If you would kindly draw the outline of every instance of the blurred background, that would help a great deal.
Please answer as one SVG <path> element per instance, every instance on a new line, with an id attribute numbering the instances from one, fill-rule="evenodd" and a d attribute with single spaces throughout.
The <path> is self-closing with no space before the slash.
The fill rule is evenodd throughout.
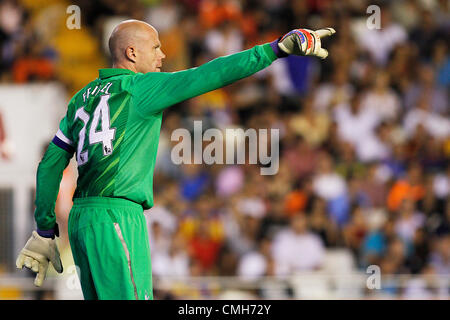
<path id="1" fill-rule="evenodd" d="M 450 295 L 450 136 L 449 103 L 450 61 L 449 56 L 450 0 L 400 0 L 394 1 L 334 0 L 98 0 L 1 0 L 0 5 L 0 299 L 82 299 L 67 237 L 67 222 L 77 175 L 75 161 L 65 170 L 56 208 L 61 235 L 58 241 L 65 270 L 63 276 L 50 271 L 42 288 L 33 287 L 33 273 L 15 269 L 15 259 L 35 225 L 34 218 L 35 178 L 37 166 L 63 115 L 72 95 L 98 76 L 98 69 L 111 66 L 106 44 L 112 30 L 119 21 L 131 18 L 144 20 L 156 27 L 166 56 L 163 71 L 172 72 L 200 65 L 216 57 L 233 53 L 271 41 L 294 28 L 334 27 L 338 34 L 323 41 L 330 54 L 325 61 L 306 57 L 290 57 L 275 61 L 269 68 L 229 86 L 176 105 L 165 110 L 154 180 L 155 206 L 146 212 L 152 253 L 155 299 L 448 299 Z M 280 165 L 277 175 L 261 176 L 258 165 L 174 165 L 170 159 L 172 131 L 178 128 L 193 130 L 193 120 L 203 120 L 203 131 L 209 128 L 280 129 Z M 367 23 L 373 12 L 365 12 L 370 5 L 378 5 L 380 29 L 369 29 Z M 66 11 L 72 4 L 80 8 L 80 28 L 68 29 L 74 11 Z"/>

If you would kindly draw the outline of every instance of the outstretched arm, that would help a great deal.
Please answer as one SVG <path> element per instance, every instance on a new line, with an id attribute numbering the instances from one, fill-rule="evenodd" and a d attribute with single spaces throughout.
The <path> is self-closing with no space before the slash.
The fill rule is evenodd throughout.
<path id="1" fill-rule="evenodd" d="M 250 49 L 231 55 L 220 57 L 198 67 L 182 71 L 170 73 L 150 73 L 138 75 L 135 80 L 133 92 L 136 106 L 143 116 L 159 112 L 172 105 L 182 101 L 222 87 L 249 76 L 267 67 L 275 60 L 292 54 L 297 55 L 312 55 L 324 59 L 329 54 L 321 46 L 320 38 L 334 34 L 334 29 L 328 28 L 315 31 L 304 29 L 297 29 L 290 32 L 271 43 L 256 46 Z"/>
<path id="2" fill-rule="evenodd" d="M 254 48 L 234 54 L 217 58 L 198 67 L 171 73 L 149 73 L 138 76 L 134 87 L 134 92 L 138 100 L 136 104 L 143 115 L 156 113 L 174 104 L 230 84 L 238 80 L 249 76 L 263 69 L 271 64 L 277 57 L 269 44 L 252 47 Z"/>

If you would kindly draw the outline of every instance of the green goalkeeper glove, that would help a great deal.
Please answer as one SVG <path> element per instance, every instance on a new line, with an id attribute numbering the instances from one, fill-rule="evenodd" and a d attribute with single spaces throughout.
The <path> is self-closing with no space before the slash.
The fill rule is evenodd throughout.
<path id="1" fill-rule="evenodd" d="M 271 43 L 272 48 L 278 57 L 284 57 L 288 55 L 312 56 L 316 56 L 324 60 L 328 55 L 328 51 L 321 47 L 321 38 L 335 34 L 337 32 L 332 28 L 325 28 L 314 31 L 307 29 L 297 29 L 293 30 Z"/>
<path id="2" fill-rule="evenodd" d="M 16 261 L 16 267 L 21 270 L 24 266 L 37 273 L 34 284 L 39 287 L 41 286 L 45 278 L 50 261 L 57 272 L 62 274 L 63 268 L 60 258 L 60 255 L 54 238 L 48 238 L 40 236 L 36 231 L 33 231 L 31 236 L 24 247 L 21 251 Z"/>

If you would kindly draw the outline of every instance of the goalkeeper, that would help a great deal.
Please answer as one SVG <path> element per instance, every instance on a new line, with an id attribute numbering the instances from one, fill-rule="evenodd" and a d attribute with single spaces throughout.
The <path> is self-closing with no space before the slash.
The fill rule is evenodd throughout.
<path id="1" fill-rule="evenodd" d="M 84 299 L 153 299 L 153 294 L 149 242 L 143 210 L 153 207 L 153 174 L 160 132 L 163 111 L 168 107 L 182 101 L 222 87 L 249 76 L 269 66 L 274 60 L 293 54 L 326 58 L 328 53 L 321 45 L 320 38 L 336 33 L 330 28 L 318 30 L 296 29 L 271 43 L 256 46 L 248 50 L 215 59 L 199 67 L 172 73 L 160 72 L 164 56 L 156 29 L 144 22 L 135 20 L 128 20 L 119 24 L 113 31 L 108 41 L 113 63 L 112 68 L 99 70 L 99 77 L 82 89 L 70 100 L 67 112 L 38 167 L 35 218 L 37 227 L 16 260 L 17 268 L 26 267 L 37 273 L 34 285 L 41 286 L 45 277 L 49 263 L 60 273 L 63 269 L 55 239 L 58 234 L 54 208 L 63 171 L 75 153 L 78 166 L 78 177 L 73 206 L 69 216 L 68 233 L 74 260 L 78 268 Z"/>

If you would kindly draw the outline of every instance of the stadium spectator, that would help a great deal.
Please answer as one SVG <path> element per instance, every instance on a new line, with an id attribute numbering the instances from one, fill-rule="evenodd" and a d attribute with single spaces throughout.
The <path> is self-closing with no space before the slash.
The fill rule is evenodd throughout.
<path id="1" fill-rule="evenodd" d="M 415 108 L 423 108 L 422 104 L 426 101 L 427 103 L 427 111 L 433 114 L 445 115 L 448 111 L 448 91 L 437 83 L 437 79 L 436 72 L 431 64 L 422 63 L 418 69 L 418 80 L 412 85 L 409 88 L 405 93 L 404 98 L 405 106 L 407 110 L 411 110 Z"/>
<path id="2" fill-rule="evenodd" d="M 371 56 L 378 65 L 383 66 L 387 63 L 389 55 L 393 48 L 398 44 L 406 41 L 408 36 L 403 26 L 392 20 L 392 15 L 390 7 L 386 6 L 381 6 L 380 10 L 381 16 L 380 26 L 378 28 L 372 29 L 365 28 L 364 30 L 357 39 L 361 47 L 369 52 Z M 383 46 L 378 45 L 383 42 Z"/>
<path id="3" fill-rule="evenodd" d="M 397 235 L 406 243 L 410 244 L 413 240 L 416 234 L 416 231 L 424 225 L 425 221 L 425 217 L 422 213 L 417 211 L 414 200 L 406 198 L 402 201 L 398 211 L 397 216 L 395 227 Z"/>
<path id="4" fill-rule="evenodd" d="M 449 275 L 450 271 L 450 234 L 447 233 L 437 239 L 434 250 L 431 251 L 430 256 L 430 264 L 434 269 L 437 274 Z"/>
<path id="5" fill-rule="evenodd" d="M 400 110 L 400 100 L 397 94 L 389 87 L 390 81 L 390 76 L 388 72 L 382 69 L 376 73 L 373 81 L 372 88 L 368 90 L 367 94 L 362 101 L 363 109 L 370 109 L 374 111 L 382 121 L 393 121 L 397 120 Z"/>
<path id="6" fill-rule="evenodd" d="M 315 92 L 314 99 L 314 106 L 319 112 L 323 112 L 329 114 L 332 109 L 337 105 L 342 104 L 349 103 L 353 95 L 355 90 L 353 84 L 349 80 L 348 70 L 341 66 L 338 66 L 334 71 L 331 82 L 326 82 L 319 85 Z"/>
<path id="7" fill-rule="evenodd" d="M 355 149 L 357 155 L 360 160 L 364 160 L 364 149 L 366 146 L 367 141 L 373 140 L 376 128 L 381 120 L 378 115 L 373 109 L 363 108 L 362 102 L 364 94 L 359 91 L 351 100 L 350 104 L 341 104 L 335 107 L 334 118 L 337 122 L 339 135 L 342 140 L 351 143 Z"/>
<path id="8" fill-rule="evenodd" d="M 356 206 L 351 210 L 351 215 L 350 222 L 344 226 L 343 231 L 343 237 L 346 247 L 350 248 L 359 259 L 359 254 L 362 243 L 367 234 L 368 230 L 365 213 L 362 207 Z"/>
<path id="9" fill-rule="evenodd" d="M 188 244 L 188 248 L 190 257 L 197 263 L 200 268 L 201 275 L 212 275 L 217 261 L 220 248 L 222 243 L 216 239 L 211 236 L 209 228 L 207 221 L 200 220 L 198 228 L 195 231 Z"/>
<path id="10" fill-rule="evenodd" d="M 450 120 L 444 117 L 437 113 L 432 112 L 430 102 L 430 96 L 424 95 L 419 100 L 416 108 L 411 109 L 406 115 L 404 121 L 404 125 L 405 133 L 410 136 L 413 136 L 415 132 L 419 127 L 423 127 L 426 133 L 433 137 L 440 139 L 444 139 L 450 135 Z"/>
<path id="11" fill-rule="evenodd" d="M 8 0 L 0 2 L 0 75 L 9 78 L 6 71 L 10 71 L 12 65 L 16 56 L 16 50 L 23 45 L 27 35 L 21 28 L 24 23 L 25 12 L 23 7 L 15 1 Z"/>
<path id="12" fill-rule="evenodd" d="M 170 239 L 171 241 L 169 246 L 166 251 L 152 252 L 152 262 L 153 274 L 158 277 L 178 277 L 189 276 L 190 269 L 189 268 L 189 258 L 187 253 L 187 249 L 183 239 L 179 236 L 174 236 L 176 237 Z"/>
<path id="13" fill-rule="evenodd" d="M 343 178 L 334 171 L 334 163 L 332 158 L 327 154 L 322 154 L 319 160 L 318 169 L 313 181 L 313 189 L 316 195 L 325 199 L 328 201 L 334 200 L 346 195 L 347 191 L 347 187 L 346 182 Z"/>
<path id="14" fill-rule="evenodd" d="M 294 116 L 290 122 L 291 127 L 293 132 L 302 136 L 305 140 L 311 147 L 315 147 L 319 146 L 324 142 L 328 135 L 328 131 L 330 124 L 330 120 L 326 113 L 320 113 L 316 111 L 313 107 L 312 100 L 309 98 L 305 99 L 303 104 L 302 113 L 296 116 Z"/>
<path id="15" fill-rule="evenodd" d="M 416 163 L 410 165 L 406 177 L 395 182 L 388 194 L 387 205 L 390 210 L 395 211 L 399 209 L 403 201 L 407 199 L 411 199 L 417 201 L 423 198 L 424 194 L 424 187 L 422 181 L 422 170 L 420 166 Z"/>
<path id="16" fill-rule="evenodd" d="M 291 218 L 290 227 L 279 232 L 274 239 L 272 250 L 272 255 L 274 259 L 275 267 L 275 274 L 282 275 L 294 274 L 301 271 L 311 271 L 319 269 L 322 266 L 325 252 L 325 247 L 320 237 L 310 231 L 309 232 L 307 216 L 301 212 Z"/>
<path id="17" fill-rule="evenodd" d="M 318 235 L 321 239 L 323 243 L 326 248 L 331 248 L 335 247 L 340 244 L 339 231 L 338 225 L 328 216 L 327 211 L 326 201 L 320 198 L 315 198 L 313 201 L 312 209 L 309 215 L 309 227 L 312 232 Z"/>
<path id="18" fill-rule="evenodd" d="M 254 280 L 264 276 L 269 273 L 269 266 L 271 258 L 270 251 L 271 253 L 271 243 L 270 239 L 261 239 L 258 245 L 258 248 L 247 253 L 242 256 L 239 262 L 237 273 L 237 275 L 241 277 L 246 280 Z"/>

